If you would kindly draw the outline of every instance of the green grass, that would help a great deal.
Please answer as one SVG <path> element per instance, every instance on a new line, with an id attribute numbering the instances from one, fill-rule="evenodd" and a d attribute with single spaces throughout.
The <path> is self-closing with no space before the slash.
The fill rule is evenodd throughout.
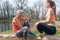
<path id="1" fill-rule="evenodd" d="M 9 34 L 13 33 L 13 30 L 8 30 L 4 32 L 0 32 L 0 34 Z"/>
<path id="2" fill-rule="evenodd" d="M 1 32 L 0 33 L 1 34 L 10 34 L 14 32 L 11 30 L 7 30 L 9 31 Z M 60 30 L 57 30 L 56 34 L 60 34 Z M 36 34 L 41 34 L 37 31 L 33 32 Z"/>
<path id="3" fill-rule="evenodd" d="M 60 30 L 57 30 L 56 34 L 60 34 Z"/>
<path id="4" fill-rule="evenodd" d="M 60 34 L 60 24 L 56 24 L 56 28 L 58 28 L 56 34 Z"/>
<path id="5" fill-rule="evenodd" d="M 56 34 L 60 34 L 60 30 L 57 30 Z M 37 31 L 33 33 L 37 34 L 41 34 Z"/>
<path id="6" fill-rule="evenodd" d="M 59 28 L 60 28 L 60 24 L 56 24 L 56 27 Z"/>
<path id="7" fill-rule="evenodd" d="M 0 20 L 0 24 L 1 23 L 11 22 L 13 20 Z"/>
<path id="8" fill-rule="evenodd" d="M 12 30 L 8 30 L 4 32 L 0 32 L 0 34 L 8 34 L 14 32 Z M 57 23 L 56 27 L 59 28 L 59 30 L 58 28 L 56 34 L 60 34 L 60 29 L 60 25 L 58 24 Z M 32 31 L 36 34 L 41 34 L 37 31 Z M 35 30 L 35 29 L 34 28 L 34 30 Z"/>

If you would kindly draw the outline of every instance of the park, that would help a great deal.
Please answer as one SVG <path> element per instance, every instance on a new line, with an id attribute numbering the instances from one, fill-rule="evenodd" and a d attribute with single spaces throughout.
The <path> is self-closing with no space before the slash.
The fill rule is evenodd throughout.
<path id="1" fill-rule="evenodd" d="M 39 31 L 37 30 L 35 26 L 34 26 L 36 22 L 41 21 L 43 19 L 44 21 L 47 11 L 48 11 L 45 6 L 45 4 L 46 0 L 0 0 L 0 40 L 24 40 L 23 37 L 21 37 L 19 38 L 15 36 L 13 30 L 12 26 L 12 22 L 13 18 L 17 15 L 17 10 L 23 10 L 23 15 L 29 18 L 30 25 L 30 29 L 34 34 L 35 32 L 35 36 L 28 36 L 28 34 L 26 38 L 28 38 L 25 40 L 37 40 L 37 36 L 40 35 Z M 52 35 L 48 35 L 44 36 L 47 37 L 45 39 L 43 38 L 40 40 L 60 40 L 60 4 L 59 6 L 60 2 L 59 0 L 52 0 L 55 2 L 56 6 L 56 19 L 55 24 L 56 30 L 56 34 Z M 49 39 L 46 39 L 47 38 Z"/>

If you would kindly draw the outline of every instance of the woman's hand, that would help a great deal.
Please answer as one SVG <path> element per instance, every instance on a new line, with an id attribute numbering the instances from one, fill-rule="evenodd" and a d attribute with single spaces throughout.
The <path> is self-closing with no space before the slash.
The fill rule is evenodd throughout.
<path id="1" fill-rule="evenodd" d="M 41 22 L 37 21 L 39 22 L 35 23 L 35 27 L 37 27 L 37 25 Z"/>
<path id="2" fill-rule="evenodd" d="M 22 28 L 22 25 L 20 24 L 18 24 L 19 28 Z"/>
<path id="3" fill-rule="evenodd" d="M 36 26 L 40 23 L 47 23 L 47 21 L 45 20 L 40 20 L 42 21 L 37 21 L 39 22 L 35 23 L 35 27 L 38 27 Z"/>
<path id="4" fill-rule="evenodd" d="M 29 18 L 27 17 L 23 17 L 23 20 L 28 20 L 29 22 Z"/>

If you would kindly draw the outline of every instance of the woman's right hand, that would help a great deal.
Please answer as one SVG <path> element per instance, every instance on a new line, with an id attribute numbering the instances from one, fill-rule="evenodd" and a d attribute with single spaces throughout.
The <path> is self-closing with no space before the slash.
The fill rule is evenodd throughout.
<path id="1" fill-rule="evenodd" d="M 22 28 L 22 25 L 19 25 L 19 28 Z"/>
<path id="2" fill-rule="evenodd" d="M 41 22 L 37 22 L 36 24 L 35 22 L 35 27 L 37 27 L 37 25 Z"/>

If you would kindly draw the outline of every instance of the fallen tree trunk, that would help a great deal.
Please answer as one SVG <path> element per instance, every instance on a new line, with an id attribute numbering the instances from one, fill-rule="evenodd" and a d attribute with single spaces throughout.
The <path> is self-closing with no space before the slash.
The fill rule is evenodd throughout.
<path id="1" fill-rule="evenodd" d="M 22 37 L 19 38 L 14 35 L 5 34 L 1 34 L 3 35 L 0 35 L 0 40 L 22 40 L 24 38 Z M 44 39 L 44 36 L 42 40 L 47 40 L 48 39 L 49 40 L 60 40 L 60 35 L 46 35 Z M 26 36 L 27 40 L 37 40 L 37 36 L 27 36 L 27 38 Z M 47 39 L 46 39 L 46 38 L 47 38 Z"/>

